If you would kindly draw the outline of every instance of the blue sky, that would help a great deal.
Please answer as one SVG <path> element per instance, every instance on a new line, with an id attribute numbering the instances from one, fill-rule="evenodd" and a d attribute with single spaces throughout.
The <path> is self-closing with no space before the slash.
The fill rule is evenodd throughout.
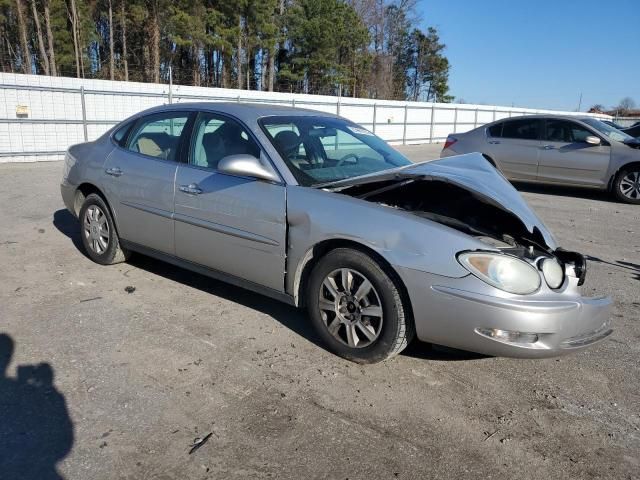
<path id="1" fill-rule="evenodd" d="M 514 0 L 418 0 L 418 10 L 423 26 L 436 26 L 447 48 L 446 54 L 451 63 L 450 82 L 450 93 L 468 103 L 480 103 L 569 110 L 576 110 L 581 92 L 583 93 L 582 111 L 599 102 L 608 107 L 618 104 L 623 97 L 630 96 L 640 108 L 640 0 L 530 0 L 526 2 Z"/>

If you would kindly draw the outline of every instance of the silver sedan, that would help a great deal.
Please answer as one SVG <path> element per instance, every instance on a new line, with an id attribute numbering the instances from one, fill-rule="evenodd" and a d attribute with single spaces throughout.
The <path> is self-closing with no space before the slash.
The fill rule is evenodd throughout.
<path id="1" fill-rule="evenodd" d="M 478 153 L 415 165 L 363 127 L 333 115 L 299 109 L 233 104 L 197 103 L 157 107 L 129 118 L 95 141 L 69 147 L 60 191 L 67 207 L 78 218 L 82 241 L 89 257 L 104 266 L 124 261 L 135 251 L 307 309 L 310 319 L 331 352 L 361 363 L 380 361 L 400 353 L 413 338 L 487 354 L 520 357 L 547 357 L 576 351 L 610 335 L 609 298 L 586 298 L 578 292 L 587 272 L 584 256 L 563 249 L 514 188 Z"/>
<path id="2" fill-rule="evenodd" d="M 500 120 L 464 133 L 450 134 L 442 151 L 442 157 L 474 152 L 480 152 L 510 180 L 587 187 L 610 191 L 620 200 L 627 203 L 640 204 L 640 141 L 592 117 L 548 115 L 534 115 Z"/>

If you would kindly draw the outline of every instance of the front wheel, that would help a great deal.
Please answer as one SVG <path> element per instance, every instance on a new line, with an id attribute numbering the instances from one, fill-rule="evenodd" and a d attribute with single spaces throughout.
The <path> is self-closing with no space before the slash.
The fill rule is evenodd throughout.
<path id="1" fill-rule="evenodd" d="M 79 215 L 82 242 L 88 256 L 97 263 L 104 265 L 109 265 L 124 262 L 129 256 L 129 252 L 121 247 L 112 216 L 104 200 L 98 194 L 90 194 L 86 198 L 80 210 Z"/>
<path id="2" fill-rule="evenodd" d="M 626 203 L 636 204 L 640 204 L 640 166 L 625 168 L 617 174 L 613 185 L 614 193 L 619 200 Z"/>
<path id="3" fill-rule="evenodd" d="M 307 292 L 307 308 L 315 328 L 320 336 L 331 351 L 347 359 L 360 363 L 375 363 L 391 357 L 399 353 L 407 346 L 414 336 L 414 329 L 396 283 L 380 264 L 364 253 L 353 249 L 341 248 L 332 251 L 322 258 L 314 268 L 310 277 Z"/>

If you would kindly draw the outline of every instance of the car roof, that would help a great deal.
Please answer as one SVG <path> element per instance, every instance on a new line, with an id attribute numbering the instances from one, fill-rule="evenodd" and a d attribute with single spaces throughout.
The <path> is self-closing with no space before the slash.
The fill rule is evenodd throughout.
<path id="1" fill-rule="evenodd" d="M 255 103 L 221 102 L 210 101 L 212 102 L 181 102 L 153 107 L 142 112 L 135 116 L 140 116 L 149 114 L 169 111 L 192 110 L 217 112 L 233 116 L 243 121 L 255 120 L 257 118 L 269 116 L 317 116 L 337 118 L 337 115 L 332 114 L 315 110 L 278 105 Z"/>
<path id="2" fill-rule="evenodd" d="M 504 118 L 497 120 L 492 123 L 497 123 L 503 121 L 509 120 L 530 119 L 551 119 L 574 120 L 583 121 L 589 119 L 598 119 L 597 117 L 593 117 L 584 115 L 555 114 L 554 114 L 534 114 L 530 115 L 522 115 Z"/>

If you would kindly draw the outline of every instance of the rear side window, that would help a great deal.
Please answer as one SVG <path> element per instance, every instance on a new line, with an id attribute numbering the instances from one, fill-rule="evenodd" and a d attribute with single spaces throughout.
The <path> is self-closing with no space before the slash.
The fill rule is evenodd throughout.
<path id="1" fill-rule="evenodd" d="M 540 126 L 541 123 L 539 119 L 522 119 L 518 120 L 515 120 L 504 122 L 503 125 L 501 137 L 506 138 L 520 139 L 535 140 L 539 140 Z"/>
<path id="2" fill-rule="evenodd" d="M 489 136 L 498 138 L 502 137 L 502 133 L 503 123 L 499 123 L 488 128 L 488 132 Z"/>
<path id="3" fill-rule="evenodd" d="M 184 112 L 167 112 L 146 116 L 139 120 L 134 127 L 127 144 L 127 149 L 147 156 L 172 161 L 176 161 L 177 153 L 180 141 L 180 137 L 188 119 L 188 114 Z"/>

